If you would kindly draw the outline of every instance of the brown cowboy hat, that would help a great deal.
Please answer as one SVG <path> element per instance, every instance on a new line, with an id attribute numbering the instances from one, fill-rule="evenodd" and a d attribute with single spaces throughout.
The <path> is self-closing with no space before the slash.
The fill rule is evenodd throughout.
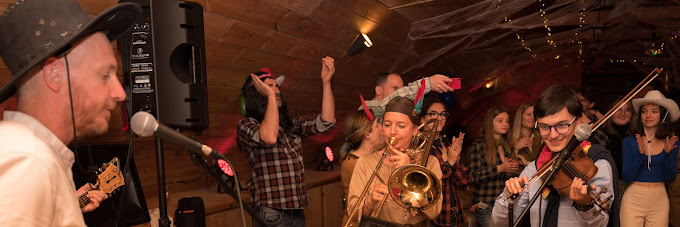
<path id="1" fill-rule="evenodd" d="M 53 56 L 58 56 L 65 53 L 71 48 L 71 44 L 96 32 L 104 32 L 111 41 L 117 38 L 131 27 L 141 15 L 141 8 L 138 4 L 128 3 L 119 4 L 99 14 L 96 18 L 92 18 L 80 5 L 76 0 L 18 0 L 7 7 L 7 9 L 0 17 L 0 55 L 11 73 L 13 78 L 0 89 L 0 102 L 4 101 L 16 93 L 16 85 L 32 68 L 41 63 L 46 59 Z"/>

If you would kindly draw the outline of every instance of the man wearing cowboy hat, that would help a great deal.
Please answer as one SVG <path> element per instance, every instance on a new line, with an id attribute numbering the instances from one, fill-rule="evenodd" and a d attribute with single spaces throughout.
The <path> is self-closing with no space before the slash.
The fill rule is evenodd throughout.
<path id="1" fill-rule="evenodd" d="M 9 6 L 0 18 L 0 55 L 13 77 L 0 91 L 0 103 L 17 94 L 17 111 L 6 111 L 0 125 L 0 211 L 0 222 L 7 226 L 85 226 L 72 178 L 71 168 L 74 162 L 74 153 L 66 147 L 76 138 L 104 134 L 108 129 L 108 120 L 117 103 L 125 99 L 125 93 L 116 75 L 117 62 L 112 50 L 110 42 L 129 29 L 141 14 L 141 8 L 134 4 L 121 4 L 102 13 L 94 19 L 74 0 L 19 0 Z M 93 210 L 97 205 L 97 199 L 90 197 L 94 204 L 81 211 Z"/>
<path id="2" fill-rule="evenodd" d="M 665 184 L 670 184 L 675 180 L 678 155 L 678 138 L 672 135 L 671 124 L 680 118 L 680 110 L 675 101 L 667 98 L 657 90 L 651 90 L 642 98 L 633 99 L 632 106 L 639 115 L 640 126 L 637 130 L 636 134 L 625 138 L 622 145 L 622 178 L 629 186 L 623 196 L 621 206 L 621 226 L 668 226 L 669 220 L 669 199 L 666 191 Z"/>

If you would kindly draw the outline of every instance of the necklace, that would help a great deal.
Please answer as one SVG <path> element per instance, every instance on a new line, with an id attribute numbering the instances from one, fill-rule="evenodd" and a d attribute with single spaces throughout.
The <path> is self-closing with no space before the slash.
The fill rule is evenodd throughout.
<path id="1" fill-rule="evenodd" d="M 648 170 L 652 171 L 651 170 L 651 151 L 653 150 L 651 146 L 651 141 L 652 139 L 655 135 L 655 133 L 650 137 L 647 132 L 647 129 L 643 127 L 645 134 L 645 135 L 647 138 L 647 146 L 648 148 L 646 152 L 648 157 Z"/>
<path id="2" fill-rule="evenodd" d="M 648 152 L 653 150 L 653 148 L 651 146 L 651 141 L 655 135 L 655 133 L 650 137 L 647 132 L 647 130 L 645 127 L 644 132 L 645 130 L 645 135 L 647 138 Z"/>

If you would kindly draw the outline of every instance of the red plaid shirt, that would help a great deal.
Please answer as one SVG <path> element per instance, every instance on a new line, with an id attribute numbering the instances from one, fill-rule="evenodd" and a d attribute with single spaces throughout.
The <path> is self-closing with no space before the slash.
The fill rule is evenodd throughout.
<path id="1" fill-rule="evenodd" d="M 442 158 L 442 148 L 441 139 L 437 139 L 434 143 L 432 148 L 429 154 L 436 156 L 441 166 L 442 174 L 442 197 L 443 197 L 441 213 L 433 221 L 433 223 L 439 226 L 462 226 L 465 221 L 465 217 L 460 199 L 459 190 L 464 190 L 467 188 L 469 180 L 469 172 L 467 167 L 459 159 L 455 164 L 446 165 Z M 451 220 L 452 215 L 455 207 L 455 220 Z"/>
<path id="2" fill-rule="evenodd" d="M 260 140 L 259 132 L 260 122 L 252 118 L 245 118 L 239 121 L 237 129 L 237 142 L 241 150 L 246 154 L 252 168 L 251 178 L 246 185 L 250 192 L 253 206 L 262 206 L 283 209 L 302 209 L 310 203 L 305 183 L 301 138 L 330 130 L 336 123 L 323 121 L 319 115 L 298 116 L 294 115 L 292 119 L 295 125 L 302 129 L 300 134 L 286 134 L 280 127 L 276 144 L 266 144 Z"/>

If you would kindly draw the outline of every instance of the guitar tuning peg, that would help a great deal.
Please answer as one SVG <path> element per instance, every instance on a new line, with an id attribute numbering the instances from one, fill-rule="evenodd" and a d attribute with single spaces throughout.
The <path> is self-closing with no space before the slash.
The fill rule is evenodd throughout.
<path id="1" fill-rule="evenodd" d="M 612 199 L 613 197 L 613 195 L 612 195 L 608 196 L 608 197 L 604 199 L 604 202 L 606 202 Z"/>

